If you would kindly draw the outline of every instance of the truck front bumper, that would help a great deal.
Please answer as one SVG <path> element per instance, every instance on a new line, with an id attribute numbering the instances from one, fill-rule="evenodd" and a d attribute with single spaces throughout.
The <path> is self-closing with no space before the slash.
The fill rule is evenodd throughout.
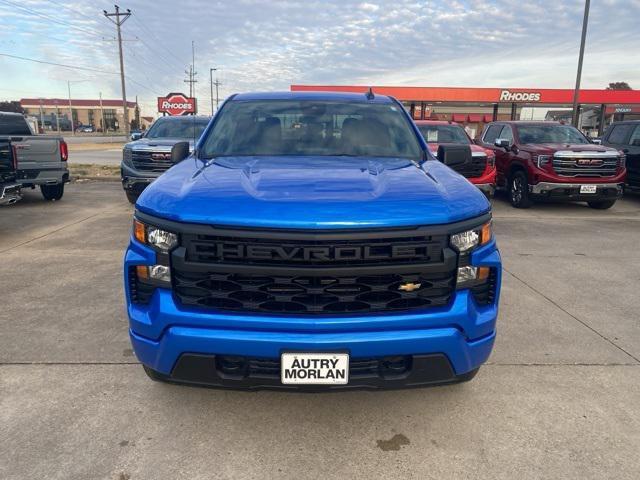
<path id="1" fill-rule="evenodd" d="M 143 172 L 136 170 L 129 165 L 123 162 L 121 165 L 121 180 L 123 188 L 126 191 L 136 195 L 140 195 L 146 187 L 158 178 L 161 173 L 156 173 L 147 171 Z"/>
<path id="2" fill-rule="evenodd" d="M 536 199 L 549 199 L 585 201 L 602 200 L 611 200 L 619 198 L 623 195 L 624 183 L 591 183 L 587 182 L 581 183 L 562 183 L 540 182 L 534 185 L 529 185 L 529 190 L 531 194 L 536 196 Z M 581 185 L 596 185 L 596 193 L 585 194 L 580 192 Z"/>

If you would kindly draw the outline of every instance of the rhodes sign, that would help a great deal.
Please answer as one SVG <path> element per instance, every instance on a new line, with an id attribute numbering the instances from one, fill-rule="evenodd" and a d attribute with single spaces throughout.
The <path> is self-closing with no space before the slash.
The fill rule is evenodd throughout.
<path id="1" fill-rule="evenodd" d="M 165 97 L 158 97 L 158 112 L 174 116 L 179 115 L 183 115 L 191 113 L 196 114 L 196 99 L 188 97 L 181 93 L 171 93 Z"/>

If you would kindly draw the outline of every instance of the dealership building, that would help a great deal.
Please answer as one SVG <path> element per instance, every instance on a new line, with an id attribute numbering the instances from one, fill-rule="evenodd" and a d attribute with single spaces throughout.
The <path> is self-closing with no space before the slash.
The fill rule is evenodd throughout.
<path id="1" fill-rule="evenodd" d="M 570 120 L 574 93 L 572 89 L 430 87 L 411 87 L 371 86 L 374 93 L 393 96 L 401 102 L 416 120 L 425 119 L 447 120 L 464 124 L 472 135 L 479 133 L 486 122 L 501 120 L 526 120 L 543 119 Z M 600 90 L 584 89 L 579 92 L 578 102 L 581 115 L 579 125 L 584 132 L 591 136 L 601 135 L 608 125 L 614 121 L 633 119 L 640 119 L 640 90 Z M 291 85 L 291 91 L 320 91 L 367 92 L 370 86 L 303 85 Z M 554 111 L 556 116 L 547 116 L 548 111 Z"/>
<path id="2" fill-rule="evenodd" d="M 116 131 L 123 129 L 124 111 L 122 100 L 100 99 L 91 100 L 87 99 L 37 98 L 24 98 L 19 101 L 26 114 L 36 118 L 45 130 L 71 130 L 70 118 L 74 119 L 72 124 L 76 127 L 81 125 L 92 126 L 101 132 L 105 126 L 107 130 Z M 139 119 L 139 123 L 144 126 L 144 117 L 140 117 L 140 112 L 136 102 L 127 101 L 127 107 L 130 119 Z"/>

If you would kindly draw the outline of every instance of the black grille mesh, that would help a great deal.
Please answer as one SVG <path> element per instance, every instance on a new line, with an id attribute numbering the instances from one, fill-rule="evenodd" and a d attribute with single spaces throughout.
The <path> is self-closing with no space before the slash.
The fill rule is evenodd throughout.
<path id="1" fill-rule="evenodd" d="M 190 272 L 174 270 L 174 292 L 183 304 L 227 310 L 256 311 L 271 313 L 321 313 L 330 314 L 402 310 L 446 305 L 450 301 L 454 283 L 454 271 L 436 274 L 420 273 L 353 276 L 347 273 L 343 276 L 275 276 Z M 420 287 L 412 291 L 404 291 L 399 288 L 408 283 Z"/>
<path id="2" fill-rule="evenodd" d="M 174 164 L 169 160 L 157 160 L 152 158 L 152 152 L 148 151 L 134 151 L 132 153 L 132 158 L 131 160 L 133 165 L 136 169 L 141 171 L 162 172 L 167 170 Z M 167 153 L 166 151 L 161 153 Z"/>
<path id="3" fill-rule="evenodd" d="M 481 176 L 483 174 L 486 167 L 487 160 L 487 156 L 473 156 L 470 162 L 465 162 L 464 164 L 456 165 L 450 167 L 462 175 L 467 178 L 472 178 Z"/>

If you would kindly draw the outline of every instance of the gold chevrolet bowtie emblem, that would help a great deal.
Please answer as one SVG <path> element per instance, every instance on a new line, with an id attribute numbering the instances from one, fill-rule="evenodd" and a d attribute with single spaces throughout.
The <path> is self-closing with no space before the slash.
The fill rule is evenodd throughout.
<path id="1" fill-rule="evenodd" d="M 417 283 L 407 282 L 403 284 L 401 284 L 398 288 L 398 290 L 406 291 L 407 292 L 411 292 L 420 288 L 421 287 L 421 283 Z"/>

